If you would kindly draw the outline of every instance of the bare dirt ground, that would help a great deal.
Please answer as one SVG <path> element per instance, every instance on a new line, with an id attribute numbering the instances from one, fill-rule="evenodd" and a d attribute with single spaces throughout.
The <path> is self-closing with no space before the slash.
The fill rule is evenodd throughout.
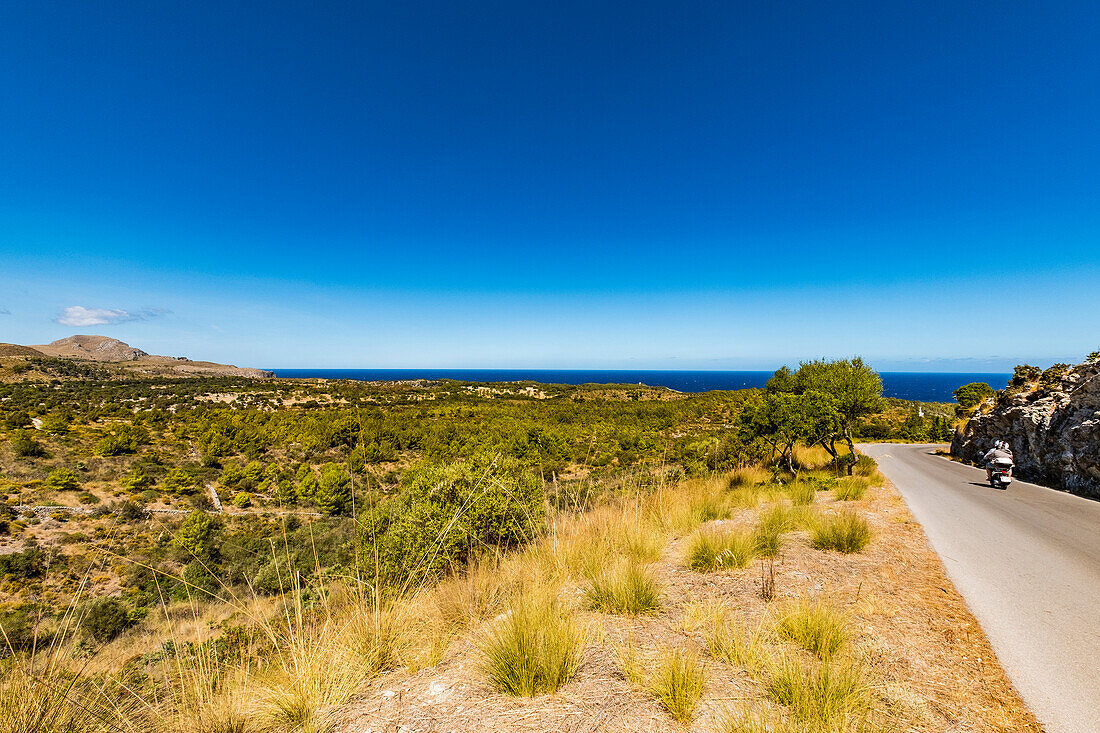
<path id="1" fill-rule="evenodd" d="M 775 597 L 768 603 L 761 598 L 761 560 L 742 570 L 718 573 L 694 573 L 682 562 L 686 536 L 673 537 L 652 569 L 664 585 L 662 608 L 656 615 L 631 618 L 581 611 L 588 638 L 580 671 L 555 694 L 519 699 L 496 692 L 487 682 L 475 638 L 487 627 L 475 628 L 451 643 L 438 664 L 412 673 L 397 670 L 378 679 L 341 712 L 340 733 L 440 731 L 717 731 L 726 713 L 757 709 L 783 717 L 783 710 L 768 700 L 759 676 L 706 655 L 707 607 L 720 602 L 749 629 L 768 622 L 787 600 L 798 598 L 820 599 L 846 613 L 852 633 L 852 655 L 869 670 L 877 716 L 873 731 L 1031 733 L 1042 729 L 1007 680 L 984 635 L 895 488 L 872 488 L 862 501 L 842 503 L 867 517 L 876 535 L 865 551 L 850 555 L 814 550 L 804 530 L 787 535 L 784 550 L 775 567 Z M 693 722 L 687 728 L 675 722 L 653 697 L 624 678 L 615 649 L 632 638 L 640 657 L 652 666 L 660 649 L 687 646 L 696 647 L 708 674 L 704 694 Z M 841 507 L 828 492 L 818 492 L 816 506 L 825 515 Z M 749 526 L 755 521 L 756 510 L 742 510 L 726 521 Z M 564 592 L 582 594 L 576 584 Z"/>

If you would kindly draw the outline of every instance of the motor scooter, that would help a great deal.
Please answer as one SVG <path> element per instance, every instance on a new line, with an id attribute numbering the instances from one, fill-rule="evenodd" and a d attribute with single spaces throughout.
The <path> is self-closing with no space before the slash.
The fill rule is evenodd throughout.
<path id="1" fill-rule="evenodd" d="M 995 488 L 1007 489 L 1013 480 L 1012 473 L 1014 466 L 1012 462 L 1008 461 L 993 461 L 991 465 L 990 485 Z"/>

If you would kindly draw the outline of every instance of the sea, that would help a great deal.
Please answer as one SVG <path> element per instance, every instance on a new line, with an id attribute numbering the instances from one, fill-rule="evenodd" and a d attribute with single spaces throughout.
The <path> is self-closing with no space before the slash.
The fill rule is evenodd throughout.
<path id="1" fill-rule="evenodd" d="M 537 382 L 547 384 L 640 384 L 673 389 L 682 392 L 699 392 L 763 387 L 774 372 L 767 371 L 611 370 L 487 369 L 445 369 L 272 369 L 277 377 L 340 379 L 367 381 L 428 380 L 449 379 L 468 382 Z M 954 389 L 972 382 L 986 382 L 996 389 L 1004 388 L 1012 374 L 1006 373 L 881 372 L 885 397 L 927 402 L 952 402 Z"/>

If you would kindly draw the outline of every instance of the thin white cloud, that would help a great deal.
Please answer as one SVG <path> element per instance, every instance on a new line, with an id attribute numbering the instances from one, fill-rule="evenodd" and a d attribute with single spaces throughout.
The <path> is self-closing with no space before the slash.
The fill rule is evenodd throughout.
<path id="1" fill-rule="evenodd" d="M 10 315 L 12 313 L 7 308 L 1 307 L 0 308 L 0 316 L 6 315 Z"/>
<path id="2" fill-rule="evenodd" d="M 120 309 L 92 308 L 81 306 L 68 306 L 53 321 L 59 324 L 79 327 L 86 326 L 115 324 L 133 321 L 146 320 L 170 314 L 170 310 L 159 308 L 144 308 L 135 313 Z"/>

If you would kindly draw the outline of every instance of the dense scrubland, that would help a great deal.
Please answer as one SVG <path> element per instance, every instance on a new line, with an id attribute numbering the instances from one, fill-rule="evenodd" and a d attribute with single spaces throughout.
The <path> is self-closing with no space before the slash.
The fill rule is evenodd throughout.
<path id="1" fill-rule="evenodd" d="M 332 714 L 377 675 L 399 668 L 408 672 L 437 663 L 457 641 L 473 633 L 491 685 L 510 694 L 546 693 L 573 677 L 584 654 L 584 625 L 561 596 L 562 587 L 577 586 L 586 613 L 647 615 L 668 605 L 648 568 L 672 542 L 683 542 L 682 567 L 701 574 L 773 563 L 793 531 L 815 552 L 859 553 L 874 534 L 858 511 L 816 511 L 825 495 L 838 505 L 861 501 L 877 474 L 848 447 L 857 438 L 928 440 L 947 438 L 952 407 L 881 400 L 881 382 L 862 362 L 816 362 L 778 373 L 768 389 L 690 394 L 630 385 L 481 385 L 452 382 L 369 383 L 227 378 L 133 379 L 72 359 L 3 358 L 0 388 L 0 626 L 5 636 L 0 721 L 13 730 L 326 730 L 338 721 Z M 685 646 L 644 674 L 622 668 L 676 720 L 692 720 L 694 650 Z M 820 719 L 821 731 L 881 720 L 865 697 L 833 716 L 791 696 L 810 692 L 770 694 L 777 722 Z M 821 685 L 833 668 L 784 656 L 785 669 L 766 667 L 765 685 Z M 761 512 L 753 526 L 725 527 L 719 522 L 745 510 Z M 776 631 L 796 641 L 811 631 Z M 509 608 L 503 623 L 485 624 Z"/>

